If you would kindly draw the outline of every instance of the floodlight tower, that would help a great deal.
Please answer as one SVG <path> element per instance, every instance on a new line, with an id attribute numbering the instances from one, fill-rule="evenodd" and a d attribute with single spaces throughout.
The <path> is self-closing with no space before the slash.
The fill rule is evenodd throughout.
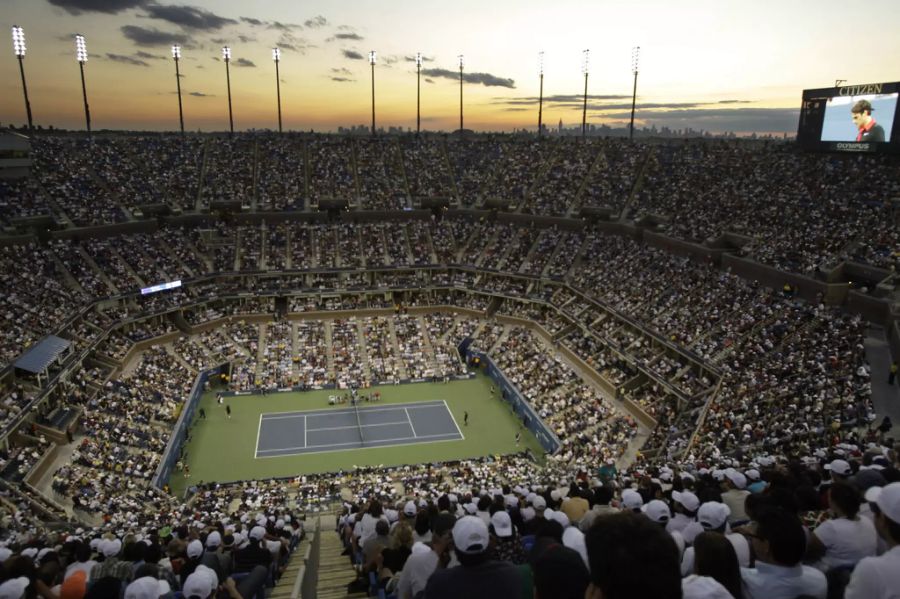
<path id="1" fill-rule="evenodd" d="M 230 71 L 231 49 L 227 46 L 222 47 L 222 55 L 226 68 L 226 76 L 228 100 L 230 132 L 232 137 L 234 132 L 233 121 L 232 100 L 230 82 Z"/>
<path id="2" fill-rule="evenodd" d="M 543 94 L 544 72 L 544 52 L 542 51 L 538 54 L 539 59 L 539 74 L 540 80 L 539 103 L 538 126 L 538 136 L 542 136 L 542 110 Z"/>
<path id="3" fill-rule="evenodd" d="M 420 89 L 422 58 L 422 54 L 418 51 L 415 56 L 415 60 L 417 71 L 417 131 L 416 135 L 419 136 L 420 132 Z"/>
<path id="4" fill-rule="evenodd" d="M 371 69 L 371 85 L 372 117 L 371 132 L 372 136 L 376 136 L 375 121 L 375 79 L 374 70 L 377 59 L 376 51 L 373 50 L 369 52 L 369 61 Z"/>
<path id="5" fill-rule="evenodd" d="M 279 64 L 281 56 L 280 48 L 276 47 L 272 49 L 272 56 L 275 64 L 276 76 L 276 87 L 278 111 L 278 121 L 279 133 L 282 133 L 282 115 L 281 110 L 280 87 Z"/>
<path id="6" fill-rule="evenodd" d="M 76 58 L 79 64 L 80 70 L 82 88 L 87 131 L 89 136 L 91 133 L 91 123 L 89 107 L 87 98 L 84 71 L 84 65 L 88 59 L 88 55 L 86 49 L 86 44 L 84 36 L 80 34 L 75 34 L 76 54 Z"/>
<path id="7" fill-rule="evenodd" d="M 629 135 L 629 139 L 633 140 L 636 99 L 636 89 L 638 73 L 638 66 L 640 46 L 634 46 L 632 53 L 632 70 L 634 78 L 633 93 L 633 98 L 630 123 Z"/>
<path id="8" fill-rule="evenodd" d="M 180 131 L 182 138 L 184 135 L 184 126 L 181 87 L 180 86 L 180 80 L 179 61 L 181 57 L 181 46 L 176 44 L 172 46 L 172 54 L 175 65 L 179 113 Z"/>
<path id="9" fill-rule="evenodd" d="M 583 52 L 583 58 L 582 71 L 584 75 L 584 85 L 583 108 L 582 135 L 582 139 L 586 138 L 586 120 L 587 98 L 588 83 L 589 59 L 590 50 L 586 48 Z"/>
<path id="10" fill-rule="evenodd" d="M 459 129 L 461 135 L 463 130 L 463 79 L 464 61 L 464 57 L 461 53 L 458 57 L 458 64 L 460 76 L 460 125 Z"/>
<path id="11" fill-rule="evenodd" d="M 28 95 L 23 63 L 26 50 L 25 37 L 23 28 L 13 24 L 12 31 L 12 36 L 14 51 L 19 63 L 23 89 L 29 132 L 33 132 L 33 127 L 32 114 Z"/>

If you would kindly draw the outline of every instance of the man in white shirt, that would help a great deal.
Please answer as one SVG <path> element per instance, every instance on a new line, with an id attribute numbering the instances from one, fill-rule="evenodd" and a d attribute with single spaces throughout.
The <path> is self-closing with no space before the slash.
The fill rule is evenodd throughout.
<path id="1" fill-rule="evenodd" d="M 761 509 L 749 534 L 756 559 L 756 568 L 742 568 L 741 572 L 749 599 L 794 599 L 802 594 L 819 599 L 825 599 L 827 595 L 827 583 L 825 575 L 814 568 L 800 564 L 806 550 L 806 536 L 802 525 L 797 516 L 781 508 Z"/>
<path id="2" fill-rule="evenodd" d="M 881 557 L 868 557 L 861 560 L 854 570 L 844 595 L 845 599 L 895 599 L 900 597 L 900 483 L 893 483 L 884 487 L 874 487 L 869 489 L 865 496 L 875 514 L 875 523 L 878 533 L 886 542 L 889 548 Z"/>

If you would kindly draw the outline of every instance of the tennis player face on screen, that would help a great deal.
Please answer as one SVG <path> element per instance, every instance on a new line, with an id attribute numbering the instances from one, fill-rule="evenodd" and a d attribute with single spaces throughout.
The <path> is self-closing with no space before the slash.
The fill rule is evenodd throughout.
<path id="1" fill-rule="evenodd" d="M 873 109 L 871 103 L 867 100 L 860 100 L 855 103 L 851 109 L 851 117 L 854 124 L 858 130 L 858 134 L 855 141 L 860 142 L 885 142 L 885 137 L 883 128 L 877 124 L 871 114 Z"/>

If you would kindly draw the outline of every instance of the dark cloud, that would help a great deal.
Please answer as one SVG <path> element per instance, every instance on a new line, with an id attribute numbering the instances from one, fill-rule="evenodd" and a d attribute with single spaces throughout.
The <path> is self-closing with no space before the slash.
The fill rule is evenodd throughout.
<path id="1" fill-rule="evenodd" d="M 225 38 L 213 38 L 210 40 L 213 44 L 220 45 L 227 45 L 229 42 L 229 40 Z"/>
<path id="2" fill-rule="evenodd" d="M 426 83 L 432 84 L 436 83 L 430 78 L 426 77 L 425 80 Z"/>
<path id="3" fill-rule="evenodd" d="M 529 108 L 521 107 L 508 107 L 503 109 L 505 110 L 503 111 L 510 112 L 522 112 L 531 110 Z"/>
<path id="4" fill-rule="evenodd" d="M 326 18 L 320 15 L 314 17 L 305 21 L 304 24 L 307 28 L 320 28 L 325 26 L 329 23 Z"/>
<path id="5" fill-rule="evenodd" d="M 490 87 L 498 87 L 515 88 L 514 80 L 500 77 L 487 73 L 470 72 L 463 74 L 463 80 L 468 83 L 479 84 Z M 434 68 L 429 69 L 423 69 L 422 73 L 429 77 L 459 80 L 459 72 L 446 69 Z"/>
<path id="6" fill-rule="evenodd" d="M 362 54 L 356 51 L 352 50 L 342 49 L 342 53 L 345 58 L 353 60 L 363 60 L 366 58 Z"/>
<path id="7" fill-rule="evenodd" d="M 509 98 L 498 97 L 493 99 L 492 104 L 519 105 L 538 105 L 540 98 L 537 96 L 525 96 L 527 97 Z M 572 94 L 573 95 L 550 95 L 543 98 L 544 103 L 549 104 L 559 104 L 564 105 L 572 103 L 577 103 L 581 106 L 585 96 Z M 597 100 L 616 100 L 631 99 L 631 95 L 587 95 L 588 101 Z M 456 77 L 458 80 L 458 73 Z"/>
<path id="8" fill-rule="evenodd" d="M 308 40 L 304 38 L 298 37 L 289 32 L 282 32 L 281 36 L 276 44 L 280 48 L 294 51 L 305 55 L 307 49 L 315 47 L 314 45 L 310 44 Z"/>
<path id="9" fill-rule="evenodd" d="M 143 60 L 129 56 L 111 53 L 106 53 L 105 55 L 107 59 L 125 64 L 137 66 L 150 67 L 149 63 Z"/>
<path id="10" fill-rule="evenodd" d="M 753 101 L 741 100 L 721 100 L 717 102 L 719 103 L 717 104 L 746 104 L 753 103 Z"/>
<path id="11" fill-rule="evenodd" d="M 403 60 L 414 63 L 415 61 L 415 55 L 407 55 L 403 57 Z M 431 62 L 435 59 L 432 57 L 428 57 L 423 55 L 422 58 L 422 63 Z"/>
<path id="12" fill-rule="evenodd" d="M 263 21 L 260 20 L 255 18 L 245 17 L 240 17 L 240 20 L 245 23 L 255 26 L 259 26 L 263 25 Z"/>
<path id="13" fill-rule="evenodd" d="M 237 58 L 239 59 L 231 60 L 231 64 L 238 67 L 256 67 L 255 63 L 245 58 Z"/>
<path id="14" fill-rule="evenodd" d="M 124 36 L 139 46 L 146 46 L 155 47 L 175 44 L 179 44 L 187 48 L 192 47 L 189 42 L 190 38 L 186 35 L 166 32 L 153 28 L 153 29 L 132 25 L 127 25 L 120 28 Z"/>
<path id="15" fill-rule="evenodd" d="M 283 31 L 292 31 L 296 29 L 300 29 L 303 27 L 300 24 L 284 23 L 277 21 L 273 21 L 266 24 L 269 29 L 275 29 Z"/>
<path id="16" fill-rule="evenodd" d="M 330 68 L 331 72 L 340 75 L 352 75 L 352 73 L 349 69 L 345 68 Z"/>
<path id="17" fill-rule="evenodd" d="M 157 55 L 142 51 L 138 51 L 133 55 L 138 58 L 152 60 L 165 60 L 166 58 L 165 56 Z"/>
<path id="18" fill-rule="evenodd" d="M 382 56 L 379 60 L 385 65 L 390 66 L 397 63 L 400 59 L 400 57 L 393 55 L 388 55 L 386 56 Z"/>
<path id="19" fill-rule="evenodd" d="M 52 5 L 62 8 L 71 14 L 76 15 L 86 12 L 96 12 L 112 14 L 118 13 L 125 10 L 142 6 L 148 3 L 148 0 L 46 0 Z"/>
<path id="20" fill-rule="evenodd" d="M 331 77 L 331 80 L 337 82 L 355 82 L 355 79 L 353 79 L 345 77 Z"/>
<path id="21" fill-rule="evenodd" d="M 238 35 L 238 39 L 243 43 L 248 43 L 257 41 L 257 38 L 252 36 L 242 35 Z"/>
<path id="22" fill-rule="evenodd" d="M 167 21 L 187 29 L 210 31 L 216 31 L 227 25 L 239 24 L 236 20 L 220 16 L 206 10 L 195 7 L 187 6 L 151 4 L 147 4 L 145 8 L 147 15 L 151 18 Z"/>
<path id="23" fill-rule="evenodd" d="M 333 36 L 326 39 L 327 42 L 338 40 L 345 40 L 360 41 L 364 40 L 364 37 L 356 33 L 352 32 L 346 33 L 338 33 Z"/>
<path id="24" fill-rule="evenodd" d="M 209 94 L 197 91 L 193 91 L 195 92 L 189 92 L 189 94 L 188 95 L 196 97 L 211 97 L 215 96 L 213 94 Z"/>

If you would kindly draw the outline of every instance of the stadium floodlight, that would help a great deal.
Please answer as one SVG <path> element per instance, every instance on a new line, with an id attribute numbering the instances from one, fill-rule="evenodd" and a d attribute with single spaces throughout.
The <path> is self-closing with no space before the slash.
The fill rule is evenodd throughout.
<path id="1" fill-rule="evenodd" d="M 179 61 L 181 57 L 181 46 L 176 44 L 172 46 L 172 56 L 175 64 L 176 76 L 176 81 L 178 100 L 180 131 L 182 138 L 184 135 L 184 123 L 183 116 L 182 97 L 180 85 L 180 80 Z"/>
<path id="2" fill-rule="evenodd" d="M 544 72 L 544 51 L 540 51 L 538 55 L 540 84 L 539 89 L 539 103 L 538 126 L 538 136 L 542 136 L 542 108 L 543 94 Z"/>
<path id="3" fill-rule="evenodd" d="M 86 42 L 84 36 L 79 34 L 75 34 L 76 54 L 76 58 L 78 62 L 82 63 L 87 62 L 88 58 L 86 47 Z"/>
<path id="4" fill-rule="evenodd" d="M 231 48 L 225 45 L 222 49 L 222 56 L 225 63 L 226 71 L 226 78 L 228 101 L 229 117 L 230 135 L 233 136 L 234 131 L 232 102 L 230 82 L 230 62 L 232 55 Z"/>
<path id="5" fill-rule="evenodd" d="M 420 110 L 421 106 L 420 101 L 420 94 L 421 88 L 420 84 L 421 80 L 421 69 L 423 61 L 422 54 L 418 51 L 415 55 L 415 62 L 417 70 L 417 128 L 416 132 L 417 138 L 420 134 L 420 126 L 421 122 L 420 115 Z"/>
<path id="6" fill-rule="evenodd" d="M 632 70 L 634 78 L 633 91 L 633 97 L 629 133 L 629 139 L 633 141 L 635 111 L 636 105 L 636 89 L 638 73 L 638 69 L 640 46 L 634 46 L 632 52 Z"/>
<path id="7" fill-rule="evenodd" d="M 13 24 L 12 29 L 12 37 L 15 55 L 20 58 L 24 58 L 26 52 L 25 37 L 23 28 Z"/>
<path id="8" fill-rule="evenodd" d="M 26 51 L 26 47 L 25 36 L 23 28 L 14 24 L 11 31 L 15 55 L 19 63 L 28 123 L 29 132 L 33 130 L 32 114 L 28 95 L 23 63 Z"/>
<path id="9" fill-rule="evenodd" d="M 582 71 L 584 75 L 584 84 L 583 107 L 582 134 L 582 139 L 586 138 L 586 121 L 587 99 L 589 64 L 590 50 L 586 48 L 583 52 Z"/>
<path id="10" fill-rule="evenodd" d="M 375 73 L 374 69 L 377 59 L 376 51 L 373 50 L 369 52 L 369 62 L 371 69 L 371 103 L 372 101 L 371 109 L 372 113 L 371 126 L 371 134 L 374 138 L 376 134 L 375 111 Z"/>
<path id="11" fill-rule="evenodd" d="M 276 47 L 272 49 L 272 56 L 275 64 L 276 78 L 277 108 L 278 110 L 278 127 L 279 133 L 282 133 L 282 118 L 280 92 L 280 85 L 279 64 L 281 57 L 281 53 L 280 48 Z"/>
<path id="12" fill-rule="evenodd" d="M 464 57 L 461 53 L 458 57 L 458 64 L 460 76 L 460 124 L 459 129 L 461 135 L 463 131 L 463 83 L 464 75 L 463 77 L 464 65 Z"/>
<path id="13" fill-rule="evenodd" d="M 83 94 L 83 98 L 86 122 L 87 135 L 91 135 L 91 123 L 89 107 L 86 90 L 86 86 L 84 72 L 84 64 L 88 61 L 88 56 L 86 48 L 86 42 L 84 36 L 80 34 L 75 34 L 76 58 L 79 64 Z"/>

